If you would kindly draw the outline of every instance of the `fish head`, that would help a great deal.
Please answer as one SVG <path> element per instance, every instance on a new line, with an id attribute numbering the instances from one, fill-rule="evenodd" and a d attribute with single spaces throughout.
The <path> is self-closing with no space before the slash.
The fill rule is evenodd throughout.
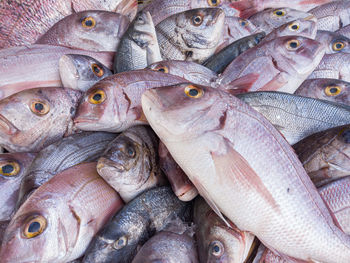
<path id="1" fill-rule="evenodd" d="M 228 28 L 228 34 L 232 36 L 233 38 L 238 39 L 240 38 L 238 36 L 244 37 L 245 36 L 251 35 L 258 32 L 259 31 L 257 27 L 251 22 L 247 19 L 243 19 L 238 17 L 225 17 L 225 23 Z"/>
<path id="2" fill-rule="evenodd" d="M 317 30 L 317 18 L 310 16 L 311 17 L 297 19 L 290 22 L 281 26 L 277 29 L 277 36 L 290 36 L 288 35 L 300 36 L 315 39 Z"/>
<path id="3" fill-rule="evenodd" d="M 299 95 L 308 95 L 303 93 L 309 93 L 316 98 L 339 102 L 346 104 L 348 104 L 350 100 L 350 83 L 341 80 L 333 79 L 319 79 L 316 84 L 309 88 L 308 90 L 306 89 Z"/>
<path id="4" fill-rule="evenodd" d="M 322 31 L 318 31 L 317 33 L 316 40 L 320 42 L 326 46 L 326 54 L 343 53 L 350 53 L 350 39 L 345 36 L 342 35 L 335 32 Z"/>

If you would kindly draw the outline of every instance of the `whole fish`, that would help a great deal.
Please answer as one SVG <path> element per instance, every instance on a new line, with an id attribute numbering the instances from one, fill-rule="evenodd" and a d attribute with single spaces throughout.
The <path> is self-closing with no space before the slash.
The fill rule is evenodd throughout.
<path id="1" fill-rule="evenodd" d="M 138 70 L 125 72 L 113 75 L 102 80 L 97 83 L 90 89 L 86 93 L 80 104 L 79 108 L 74 121 L 77 128 L 82 130 L 93 131 L 98 131 L 121 132 L 132 126 L 140 124 L 148 124 L 143 115 L 141 104 L 141 96 L 144 90 L 156 87 L 185 82 L 187 81 L 177 76 L 149 70 Z"/>
<path id="2" fill-rule="evenodd" d="M 229 84 L 233 86 L 245 84 L 247 91 L 265 90 L 274 91 L 281 91 L 293 93 L 317 66 L 324 55 L 325 49 L 319 42 L 311 39 L 298 36 L 284 36 L 265 42 L 263 42 L 252 48 L 245 51 L 230 63 L 222 74 L 219 79 L 219 83 L 225 86 Z"/>
<path id="3" fill-rule="evenodd" d="M 93 51 L 109 51 L 114 52 L 117 48 L 121 38 L 127 29 L 129 24 L 129 18 L 119 13 L 97 10 L 90 10 L 88 11 L 78 12 L 65 17 L 54 25 L 35 42 L 38 44 L 46 44 L 58 46 L 62 46 Z"/>
<path id="4" fill-rule="evenodd" d="M 80 91 L 70 89 L 55 87 L 48 87 L 25 90 L 12 95 L 0 101 L 0 146 L 11 152 L 37 152 L 49 145 L 74 132 L 73 127 L 73 118 L 80 99 L 82 95 Z"/>
<path id="5" fill-rule="evenodd" d="M 128 129 L 115 138 L 108 146 L 98 161 L 97 170 L 101 177 L 119 193 L 124 202 L 128 202 L 146 190 L 158 186 L 165 184 L 165 179 L 161 172 L 158 162 L 158 139 L 154 133 L 149 127 L 143 126 L 137 126 Z"/>
<path id="6" fill-rule="evenodd" d="M 319 6 L 314 8 L 309 11 L 312 14 L 317 17 L 318 21 L 318 30 L 335 31 L 345 26 L 350 24 L 350 2 L 346 0 L 341 0 L 337 1 L 333 1 Z"/>
<path id="7" fill-rule="evenodd" d="M 27 89 L 42 87 L 61 87 L 62 85 L 58 68 L 59 68 L 59 60 L 63 54 L 78 54 L 91 56 L 110 68 L 112 63 L 113 53 L 109 52 L 98 52 L 100 53 L 80 50 L 76 50 L 64 47 L 59 47 L 47 45 L 33 45 L 29 47 L 24 46 L 5 49 L 0 50 L 0 72 L 3 72 L 0 75 L 0 99 L 21 91 Z"/>
<path id="8" fill-rule="evenodd" d="M 96 172 L 96 162 L 79 164 L 58 174 L 43 185 L 25 202 L 15 214 L 5 232 L 0 254 L 2 262 L 67 262 L 77 259 L 83 255 L 93 237 L 122 206 L 122 201 L 118 195 Z"/>
<path id="9" fill-rule="evenodd" d="M 156 31 L 160 50 L 163 60 L 186 60 L 201 63 L 214 54 L 216 49 L 220 43 L 220 38 L 223 32 L 225 14 L 220 8 L 202 8 L 200 9 L 194 9 L 173 15 L 164 20 L 156 26 Z"/>
<path id="10" fill-rule="evenodd" d="M 80 163 L 90 161 L 97 161 L 110 142 L 115 138 L 115 134 L 100 132 L 81 132 L 83 133 L 74 134 L 46 147 L 39 152 L 21 182 L 16 207 L 19 208 L 29 196 L 38 188 L 54 176 L 62 171 Z"/>
<path id="11" fill-rule="evenodd" d="M 24 177 L 30 165 L 35 157 L 35 154 L 31 153 L 5 153 L 0 155 L 0 198 L 1 202 L 0 209 L 0 222 L 10 220 L 16 204 L 21 181 Z M 2 236 L 1 232 L 0 236 Z"/>
<path id="12" fill-rule="evenodd" d="M 252 247 L 255 236 L 252 234 L 239 230 L 234 224 L 230 222 L 230 226 L 227 226 L 224 221 L 222 221 L 202 198 L 198 197 L 195 201 L 194 210 L 194 222 L 197 227 L 196 232 L 200 262 L 215 263 L 215 262 L 228 263 L 241 263 L 246 262 Z"/>
<path id="13" fill-rule="evenodd" d="M 85 92 L 100 80 L 108 76 L 112 75 L 111 70 L 97 60 L 89 56 L 74 54 L 68 54 L 62 56 L 59 60 L 59 71 L 61 80 L 64 87 L 68 88 L 75 89 Z"/>
<path id="14" fill-rule="evenodd" d="M 342 103 L 345 104 L 350 105 L 350 83 L 341 80 L 335 79 L 306 79 L 299 87 L 294 94 L 302 96 L 305 96 L 320 99 L 331 101 L 338 103 Z"/>
<path id="15" fill-rule="evenodd" d="M 147 12 L 141 12 L 137 16 L 126 32 L 123 36 L 118 47 L 114 62 L 114 72 L 118 73 L 131 70 L 142 69 L 155 62 L 162 60 L 160 50 L 158 45 L 156 33 L 154 25 L 152 19 L 151 15 Z"/>
<path id="16" fill-rule="evenodd" d="M 197 190 L 187 176 L 175 161 L 169 152 L 164 144 L 160 140 L 159 147 L 159 165 L 164 173 L 167 177 L 171 185 L 173 191 L 178 198 L 182 201 L 190 201 L 194 199 L 198 194 Z"/>
<path id="17" fill-rule="evenodd" d="M 191 82 L 202 85 L 209 85 L 209 86 L 213 85 L 218 77 L 216 73 L 206 67 L 205 67 L 200 64 L 193 62 L 189 61 L 173 60 L 169 60 L 167 61 L 163 61 L 154 63 L 148 66 L 149 69 L 178 76 Z"/>
<path id="18" fill-rule="evenodd" d="M 338 178 L 350 175 L 350 125 L 337 127 L 311 135 L 293 146 L 306 171 L 316 186 L 322 185 Z"/>
<path id="19" fill-rule="evenodd" d="M 336 33 L 340 34 L 348 38 L 350 38 L 350 25 L 346 25 L 348 26 L 345 26 L 336 31 Z"/>
<path id="20" fill-rule="evenodd" d="M 254 92 L 250 93 L 240 94 L 236 96 L 261 114 L 273 124 L 291 145 L 298 142 L 309 135 L 335 127 L 342 125 L 350 124 L 350 106 L 301 96 L 278 92 Z"/>
<path id="21" fill-rule="evenodd" d="M 326 54 L 330 54 L 342 52 L 343 53 L 350 53 L 350 39 L 335 32 L 332 32 L 319 30 L 318 29 L 317 34 L 315 39 L 326 46 Z"/>
<path id="22" fill-rule="evenodd" d="M 219 89 L 184 83 L 145 91 L 142 97 L 142 105 L 144 113 L 153 129 L 164 143 L 176 161 L 189 177 L 200 193 L 217 213 L 224 219 L 223 214 L 242 231 L 248 231 L 257 236 L 262 243 L 288 256 L 303 260 L 337 263 L 350 262 L 350 237 L 344 234 L 335 224 L 327 208 L 291 147 L 279 132 L 274 128 L 270 122 L 252 108 L 237 98 Z"/>
<path id="23" fill-rule="evenodd" d="M 124 208 L 115 215 L 94 238 L 86 252 L 83 262 L 103 262 L 124 263 L 131 262 L 137 251 L 137 247 L 141 246 L 155 233 L 161 231 L 166 225 L 170 217 L 175 215 L 180 217 L 184 215 L 188 207 L 185 203 L 180 201 L 173 193 L 169 187 L 160 187 L 151 189 L 143 193 L 133 200 L 124 206 Z"/>

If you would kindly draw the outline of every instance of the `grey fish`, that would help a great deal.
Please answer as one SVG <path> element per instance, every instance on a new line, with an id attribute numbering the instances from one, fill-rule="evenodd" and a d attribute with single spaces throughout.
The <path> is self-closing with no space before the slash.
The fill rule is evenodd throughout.
<path id="1" fill-rule="evenodd" d="M 252 107 L 270 121 L 283 135 L 290 144 L 294 144 L 311 134 L 342 125 L 350 124 L 350 106 L 306 97 L 279 92 L 252 92 L 237 95 L 237 97 Z"/>
<path id="2" fill-rule="evenodd" d="M 348 38 L 350 38 L 350 25 L 346 25 L 348 26 L 345 26 L 336 31 L 336 33 L 340 34 Z"/>
<path id="3" fill-rule="evenodd" d="M 350 39 L 338 33 L 334 32 L 324 31 L 318 30 L 316 36 L 315 40 L 320 41 L 318 42 L 323 43 L 326 47 L 326 53 L 324 54 L 330 54 L 342 52 L 343 53 L 350 53 Z"/>
<path id="4" fill-rule="evenodd" d="M 180 217 L 187 213 L 188 205 L 177 198 L 169 187 L 154 188 L 145 192 L 124 206 L 122 210 L 117 213 L 111 220 L 93 240 L 90 244 L 85 254 L 83 262 L 88 262 L 95 263 L 100 262 L 129 263 L 136 254 L 138 246 L 143 245 L 154 233 L 162 230 L 170 217 L 176 215 Z"/>

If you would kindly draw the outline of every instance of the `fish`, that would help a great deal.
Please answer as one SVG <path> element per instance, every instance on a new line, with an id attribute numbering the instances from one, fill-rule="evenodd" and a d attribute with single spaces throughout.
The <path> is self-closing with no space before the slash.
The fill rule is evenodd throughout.
<path id="1" fill-rule="evenodd" d="M 316 7 L 308 11 L 312 14 L 318 19 L 318 30 L 335 31 L 347 25 L 349 25 L 350 21 L 349 17 L 350 15 L 350 2 L 345 0 L 338 1 L 333 1 Z"/>
<path id="2" fill-rule="evenodd" d="M 337 263 L 350 262 L 350 237 L 337 228 L 327 208 L 290 145 L 268 120 L 244 102 L 222 90 L 186 83 L 176 85 L 157 88 L 145 91 L 142 96 L 142 105 L 143 111 L 152 128 L 167 147 L 170 153 L 215 212 L 225 221 L 224 215 L 243 231 L 248 231 L 255 235 L 262 243 L 288 256 L 303 260 Z"/>
<path id="3" fill-rule="evenodd" d="M 130 201 L 140 194 L 148 189 L 165 184 L 165 179 L 161 172 L 158 162 L 158 139 L 154 133 L 149 127 L 143 126 L 136 126 L 128 129 L 119 135 L 112 141 L 108 145 L 101 157 L 99 158 L 97 166 L 97 171 L 104 180 L 117 191 L 125 203 Z"/>
<path id="4" fill-rule="evenodd" d="M 37 154 L 31 153 L 5 153 L 0 155 L 0 198 L 1 202 L 0 211 L 0 222 L 6 221 L 10 220 L 12 215 L 14 211 L 17 200 L 21 181 L 24 177 L 36 155 Z M 0 236 L 2 236 L 1 232 Z"/>
<path id="5" fill-rule="evenodd" d="M 115 52 L 122 37 L 129 25 L 129 18 L 119 13 L 97 10 L 89 10 L 71 14 L 63 18 L 55 24 L 35 42 L 38 44 L 45 44 L 59 46 L 63 46 L 71 48 L 100 52 L 98 51 Z"/>
<path id="6" fill-rule="evenodd" d="M 64 138 L 57 142 L 49 145 L 40 151 L 36 156 L 26 173 L 20 184 L 18 199 L 16 205 L 16 211 L 20 207 L 31 194 L 42 185 L 56 175 L 64 170 L 79 164 L 79 163 L 93 161 L 97 161 L 108 145 L 116 136 L 115 134 L 102 132 L 81 132 Z"/>
<path id="7" fill-rule="evenodd" d="M 113 74 L 111 70 L 97 60 L 89 56 L 74 54 L 67 54 L 62 56 L 59 60 L 59 72 L 63 87 L 79 90 L 85 92 L 100 80 L 104 78 Z"/>
<path id="8" fill-rule="evenodd" d="M 158 149 L 159 155 L 159 165 L 162 170 L 166 176 L 171 185 L 171 187 L 175 195 L 182 201 L 188 202 L 194 199 L 198 195 L 198 191 L 192 183 L 184 172 L 175 161 L 164 144 L 160 140 Z"/>
<path id="9" fill-rule="evenodd" d="M 183 60 L 201 63 L 205 61 L 209 57 L 214 54 L 216 49 L 220 43 L 220 38 L 223 32 L 225 13 L 220 8 L 202 8 L 198 9 L 194 9 L 177 14 L 171 16 L 159 23 L 156 27 L 157 38 L 160 50 L 163 60 Z"/>
<path id="10" fill-rule="evenodd" d="M 64 47 L 59 47 L 47 45 L 40 45 L 36 44 L 29 47 L 22 46 L 5 49 L 0 49 L 0 72 L 3 72 L 0 75 L 0 99 L 7 97 L 15 93 L 28 89 L 44 87 L 62 87 L 59 71 L 59 59 L 66 54 L 78 54 L 91 56 L 110 68 L 112 64 L 112 60 L 114 55 L 112 52 L 93 52 L 80 50 L 76 50 Z"/>
<path id="11" fill-rule="evenodd" d="M 157 37 L 154 25 L 150 13 L 141 11 L 137 16 L 123 36 L 118 47 L 114 62 L 113 68 L 115 73 L 133 70 L 142 69 L 155 62 L 161 61 L 162 58 L 158 44 Z"/>
<path id="12" fill-rule="evenodd" d="M 149 69 L 178 76 L 191 82 L 202 85 L 207 85 L 211 86 L 211 85 L 215 84 L 216 80 L 218 77 L 216 73 L 206 67 L 200 64 L 190 61 L 172 60 L 163 61 L 154 63 L 148 66 Z"/>
<path id="13" fill-rule="evenodd" d="M 350 32 L 349 28 L 350 30 L 350 25 L 346 25 L 348 26 L 344 26 L 339 29 L 340 30 L 335 31 L 335 32 L 348 38 L 350 38 Z"/>
<path id="14" fill-rule="evenodd" d="M 293 93 L 317 66 L 320 62 L 326 49 L 318 42 L 311 39 L 298 36 L 284 36 L 269 41 L 263 42 L 254 47 L 247 50 L 241 54 L 228 65 L 217 81 L 222 85 L 228 85 L 241 87 L 247 91 L 277 91 Z"/>
<path id="15" fill-rule="evenodd" d="M 311 179 L 317 187 L 342 177 L 350 175 L 350 125 L 341 126 L 333 128 L 317 133 L 311 135 L 294 145 L 293 147 L 304 167 Z"/>
<path id="16" fill-rule="evenodd" d="M 319 30 L 318 29 L 317 34 L 315 39 L 326 46 L 326 53 L 324 54 L 332 54 L 341 52 L 344 53 L 350 53 L 350 39 L 337 33 L 333 32 Z"/>
<path id="17" fill-rule="evenodd" d="M 5 148 L 8 152 L 37 152 L 49 145 L 75 132 L 73 125 L 73 118 L 75 114 L 78 103 L 82 95 L 80 91 L 58 87 L 48 87 L 44 88 L 36 88 L 22 91 L 14 94 L 0 101 L 0 146 Z"/>
<path id="18" fill-rule="evenodd" d="M 218 74 L 223 73 L 225 69 L 234 59 L 247 50 L 255 46 L 261 42 L 266 35 L 263 31 L 255 34 L 244 37 L 234 42 L 227 46 L 218 53 L 214 54 L 205 61 L 203 63 L 204 66 Z M 200 82 L 195 84 L 201 84 Z"/>
<path id="19" fill-rule="evenodd" d="M 81 1 L 75 0 L 65 0 L 58 2 L 54 0 L 49 0 L 45 1 L 41 0 L 22 0 L 13 2 L 12 0 L 5 0 L 0 2 L 0 20 L 2 25 L 0 29 L 0 49 L 16 46 L 33 44 L 39 37 L 50 29 L 53 25 L 66 16 L 78 12 L 86 10 L 101 10 L 112 11 L 130 16 L 132 20 L 137 11 L 137 0 L 106 0 L 100 0 L 96 1 L 90 0 L 85 0 Z"/>
<path id="20" fill-rule="evenodd" d="M 215 263 L 215 262 L 228 263 L 241 263 L 245 262 L 249 255 L 253 250 L 251 249 L 253 245 L 255 236 L 251 233 L 239 230 L 231 221 L 229 227 L 221 220 L 204 200 L 203 198 L 199 197 L 195 199 L 194 210 L 194 224 L 197 226 L 196 233 L 199 255 L 200 262 Z"/>
<path id="21" fill-rule="evenodd" d="M 319 132 L 335 127 L 343 125 L 350 124 L 350 106 L 317 99 L 279 92 L 270 92 L 255 92 L 240 94 L 237 95 L 238 98 L 260 113 L 273 124 L 290 144 L 292 145 L 300 141 L 310 135 Z"/>
<path id="22" fill-rule="evenodd" d="M 18 262 L 67 262 L 77 259 L 83 255 L 93 237 L 124 204 L 118 195 L 96 172 L 96 161 L 77 165 L 61 172 L 37 189 L 20 208 L 13 217 L 4 234 L 0 255 L 3 263 Z"/>
<path id="23" fill-rule="evenodd" d="M 131 262 L 137 251 L 137 247 L 141 246 L 152 236 L 157 232 L 162 230 L 173 216 L 177 216 L 183 219 L 188 208 L 188 204 L 180 201 L 173 193 L 171 188 L 165 186 L 151 189 L 143 193 L 124 206 L 123 209 L 113 216 L 109 223 L 107 223 L 101 231 L 96 235 L 86 251 L 83 261 L 84 263 L 91 262 L 105 262 L 124 263 Z"/>
<path id="24" fill-rule="evenodd" d="M 143 124 L 147 124 L 147 120 L 143 117 L 143 113 L 141 107 L 141 96 L 144 90 L 154 87 L 164 86 L 165 85 L 185 82 L 187 81 L 177 76 L 149 70 L 137 70 L 120 73 L 110 76 L 100 81 L 88 90 L 81 101 L 74 119 L 75 127 L 80 130 L 91 131 L 121 132 L 132 126 Z"/>
<path id="25" fill-rule="evenodd" d="M 297 95 L 332 101 L 337 103 L 341 103 L 345 104 L 350 105 L 350 83 L 348 82 L 336 79 L 306 79 L 293 94 Z"/>

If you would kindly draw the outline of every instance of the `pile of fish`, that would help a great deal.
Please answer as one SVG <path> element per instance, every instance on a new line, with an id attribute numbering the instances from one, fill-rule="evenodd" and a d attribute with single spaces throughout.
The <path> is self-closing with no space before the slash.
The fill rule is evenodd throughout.
<path id="1" fill-rule="evenodd" d="M 172 263 L 350 263 L 350 1 L 310 0 L 144 0 L 104 0 L 20 1 L 2 0 L 0 7 L 0 263 L 63 263 L 67 262 Z"/>

